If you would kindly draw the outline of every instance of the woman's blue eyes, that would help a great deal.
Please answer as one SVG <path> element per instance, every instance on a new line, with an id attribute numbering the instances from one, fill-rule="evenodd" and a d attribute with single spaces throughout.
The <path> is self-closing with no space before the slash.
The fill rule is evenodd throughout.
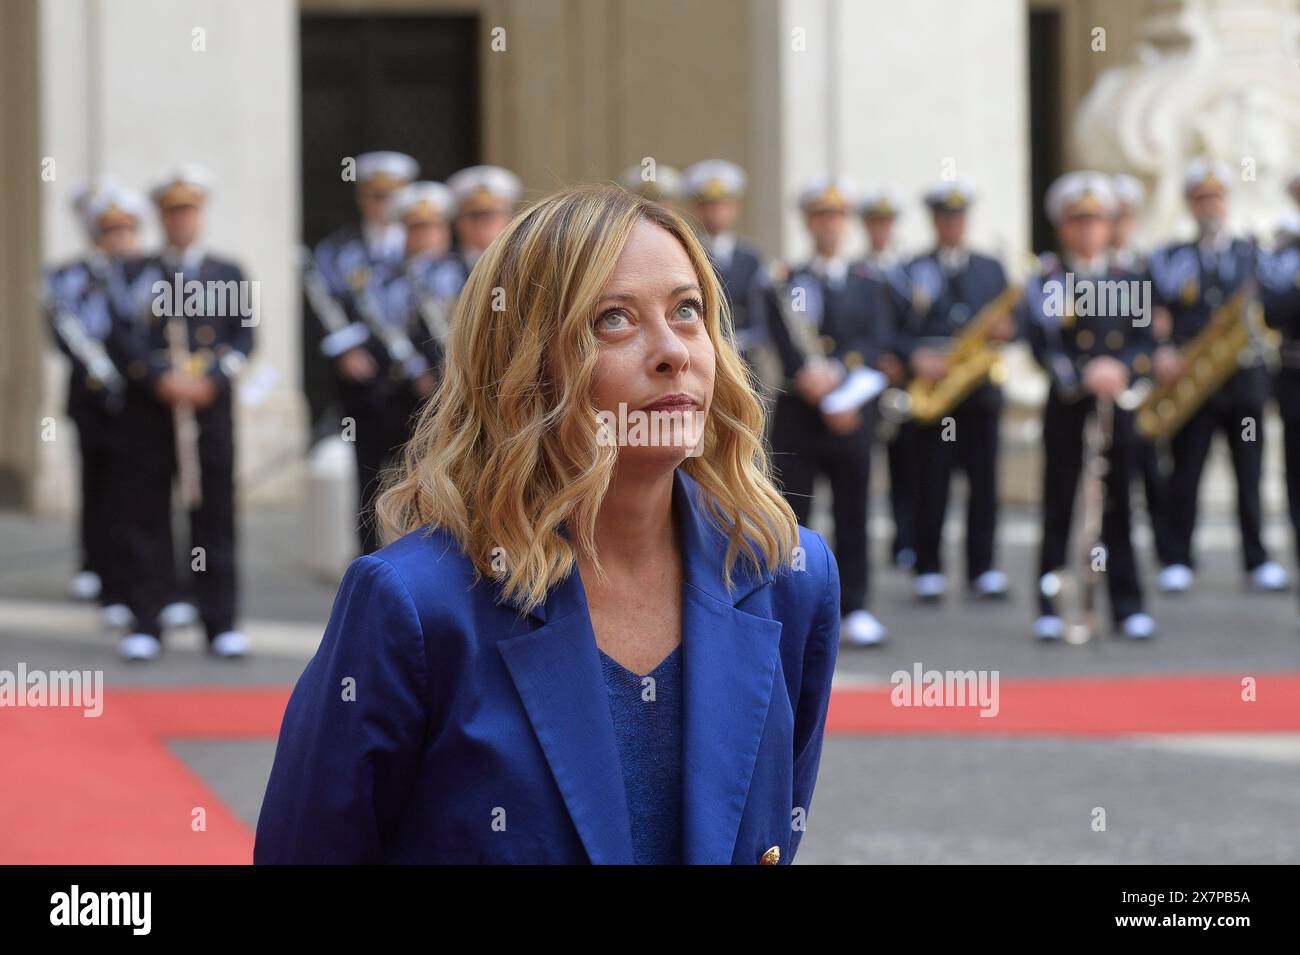
<path id="1" fill-rule="evenodd" d="M 693 315 L 693 317 L 699 317 L 703 312 L 703 305 L 697 300 L 692 299 L 681 303 L 678 307 L 679 314 L 682 309 L 688 309 Z"/>
<path id="2" fill-rule="evenodd" d="M 681 302 L 674 311 L 679 319 L 690 320 L 698 318 L 703 314 L 703 304 L 697 300 L 692 299 Z M 621 309 L 614 309 L 604 313 L 596 319 L 595 323 L 598 328 L 603 327 L 610 330 L 617 330 L 623 326 L 604 324 L 608 319 L 619 318 L 630 321 L 628 313 Z"/>
<path id="3" fill-rule="evenodd" d="M 617 317 L 627 319 L 626 313 L 621 311 L 616 310 L 614 311 L 606 312 L 598 318 L 596 322 L 597 326 L 609 319 Z M 608 328 L 612 326 L 604 326 Z"/>

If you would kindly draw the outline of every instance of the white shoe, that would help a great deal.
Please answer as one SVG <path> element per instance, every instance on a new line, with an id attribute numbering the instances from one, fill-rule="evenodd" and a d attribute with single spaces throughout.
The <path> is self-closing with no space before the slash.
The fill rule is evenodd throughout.
<path id="1" fill-rule="evenodd" d="M 1174 564 L 1162 568 L 1157 577 L 1157 585 L 1162 592 L 1170 594 L 1178 594 L 1187 592 L 1191 587 L 1194 580 L 1194 574 L 1190 567 L 1180 564 Z"/>
<path id="2" fill-rule="evenodd" d="M 885 628 L 868 610 L 857 610 L 850 613 L 842 622 L 842 631 L 847 641 L 856 646 L 872 646 L 882 643 L 887 633 Z"/>
<path id="3" fill-rule="evenodd" d="M 905 547 L 900 549 L 894 560 L 896 568 L 904 570 L 910 570 L 915 566 L 916 560 L 916 553 L 914 549 L 909 547 Z"/>
<path id="4" fill-rule="evenodd" d="M 1289 589 L 1289 581 L 1287 573 L 1280 565 L 1273 561 L 1266 561 L 1255 568 L 1250 575 L 1251 584 L 1255 590 L 1270 592 L 1280 592 Z"/>
<path id="5" fill-rule="evenodd" d="M 1125 636 L 1131 639 L 1137 640 L 1148 639 L 1156 633 L 1156 623 L 1150 615 L 1144 612 L 1139 612 L 1127 616 L 1122 622 L 1122 628 Z"/>
<path id="6" fill-rule="evenodd" d="M 244 657 L 250 649 L 250 642 L 248 637 L 240 631 L 226 631 L 214 636 L 210 646 L 212 652 L 219 657 L 228 658 Z"/>
<path id="7" fill-rule="evenodd" d="M 1062 639 L 1064 635 L 1064 622 L 1059 616 L 1051 615 L 1043 615 L 1036 619 L 1033 626 L 1033 635 L 1037 640 L 1052 641 Z"/>
<path id="8" fill-rule="evenodd" d="M 78 600 L 92 600 L 97 598 L 101 592 L 102 584 L 101 579 L 98 574 L 92 571 L 80 571 L 70 579 L 68 586 L 68 593 L 71 598 Z"/>
<path id="9" fill-rule="evenodd" d="M 922 600 L 937 600 L 945 594 L 947 586 L 946 577 L 940 573 L 927 573 L 916 576 L 914 583 L 915 595 Z"/>
<path id="10" fill-rule="evenodd" d="M 988 598 L 998 598 L 1007 596 L 1009 587 L 1007 575 L 1000 570 L 990 569 L 979 575 L 974 581 L 972 585 L 973 590 L 978 596 Z"/>
<path id="11" fill-rule="evenodd" d="M 157 658 L 161 651 L 161 642 L 157 637 L 146 634 L 133 633 L 122 638 L 119 644 L 119 653 L 125 660 L 149 660 Z"/>
<path id="12" fill-rule="evenodd" d="M 182 627 L 192 625 L 198 621 L 198 614 L 196 608 L 188 602 L 174 602 L 165 606 L 158 615 L 158 622 L 161 627 L 168 628 Z"/>
<path id="13" fill-rule="evenodd" d="M 101 611 L 101 620 L 104 627 L 110 630 L 120 630 L 128 628 L 133 624 L 134 616 L 127 605 L 118 603 L 104 606 Z"/>

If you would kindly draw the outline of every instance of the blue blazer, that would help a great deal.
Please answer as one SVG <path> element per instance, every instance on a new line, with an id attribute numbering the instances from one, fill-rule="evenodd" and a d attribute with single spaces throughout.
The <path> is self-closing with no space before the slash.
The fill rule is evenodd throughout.
<path id="1" fill-rule="evenodd" d="M 473 586 L 473 567 L 449 533 L 425 528 L 351 564 L 340 587 L 322 643 L 301 676 L 288 703 L 257 828 L 255 863 L 632 863 L 633 847 L 622 771 L 602 668 L 579 574 L 575 569 L 530 616 L 499 600 L 501 584 L 486 576 Z M 796 561 L 776 574 L 738 561 L 730 594 L 722 579 L 725 539 L 700 507 L 701 487 L 678 468 L 672 498 L 683 542 L 683 835 L 684 862 L 757 864 L 777 846 L 781 864 L 792 862 L 806 823 L 819 764 L 839 633 L 839 579 L 836 561 L 820 536 L 802 527 Z"/>

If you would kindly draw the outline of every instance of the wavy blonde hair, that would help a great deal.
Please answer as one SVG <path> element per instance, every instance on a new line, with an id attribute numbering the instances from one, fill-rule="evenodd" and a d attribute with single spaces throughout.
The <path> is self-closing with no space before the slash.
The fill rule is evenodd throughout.
<path id="1" fill-rule="evenodd" d="M 762 442 L 764 412 L 746 365 L 732 346 L 732 317 L 710 261 L 688 224 L 677 213 L 613 185 L 571 187 L 542 199 L 516 215 L 478 261 L 457 301 L 446 350 L 445 370 L 437 391 L 422 409 L 414 432 L 376 505 L 383 533 L 390 540 L 421 527 L 444 528 L 456 537 L 476 569 L 475 582 L 485 575 L 502 581 L 504 598 L 528 611 L 545 601 L 549 588 L 568 577 L 579 554 L 602 574 L 595 545 L 596 517 L 614 472 L 618 449 L 598 440 L 598 418 L 589 396 L 600 345 L 593 329 L 596 304 L 635 225 L 643 219 L 670 232 L 685 249 L 701 285 L 707 332 L 716 353 L 715 386 L 701 453 L 679 465 L 702 486 L 706 513 L 728 539 L 724 584 L 731 589 L 735 562 L 742 555 L 758 570 L 788 565 L 799 539 L 796 517 L 772 482 L 771 466 Z"/>

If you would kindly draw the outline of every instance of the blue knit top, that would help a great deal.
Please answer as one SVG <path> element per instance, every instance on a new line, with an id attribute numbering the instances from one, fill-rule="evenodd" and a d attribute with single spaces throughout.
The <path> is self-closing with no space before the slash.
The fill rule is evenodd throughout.
<path id="1" fill-rule="evenodd" d="M 682 864 L 682 783 L 681 760 L 682 710 L 681 647 L 680 643 L 651 673 L 643 676 L 627 669 L 600 650 L 600 654 L 623 771 L 636 864 Z"/>

